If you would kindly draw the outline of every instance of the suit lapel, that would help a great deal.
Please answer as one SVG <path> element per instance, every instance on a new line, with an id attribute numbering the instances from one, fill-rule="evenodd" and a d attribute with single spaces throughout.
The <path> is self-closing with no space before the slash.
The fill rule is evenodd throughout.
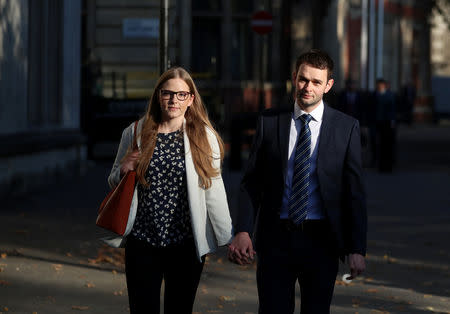
<path id="1" fill-rule="evenodd" d="M 332 130 L 331 125 L 332 125 L 333 113 L 331 109 L 325 104 L 324 106 L 324 110 L 320 132 L 320 135 L 318 151 L 318 165 L 320 165 L 322 160 L 327 156 L 327 152 L 329 152 L 332 147 L 332 139 L 335 135 L 330 131 Z"/>
<path id="2" fill-rule="evenodd" d="M 283 177 L 285 181 L 287 169 L 288 156 L 289 142 L 290 130 L 291 124 L 292 112 L 285 112 L 280 114 L 278 124 L 278 130 L 280 154 L 283 172 Z"/>

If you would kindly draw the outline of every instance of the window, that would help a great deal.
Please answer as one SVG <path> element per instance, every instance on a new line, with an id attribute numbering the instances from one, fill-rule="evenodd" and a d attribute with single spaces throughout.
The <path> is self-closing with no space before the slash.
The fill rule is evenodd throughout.
<path id="1" fill-rule="evenodd" d="M 250 28 L 248 20 L 234 19 L 232 23 L 232 27 L 231 50 L 232 54 L 231 56 L 231 60 L 232 80 L 250 80 L 253 76 L 253 60 L 252 56 L 253 48 L 252 32 Z"/>
<path id="2" fill-rule="evenodd" d="M 223 1 L 219 0 L 194 0 L 196 1 L 192 1 L 192 8 L 193 10 L 212 11 L 221 11 L 222 9 L 221 2 Z"/>
<path id="3" fill-rule="evenodd" d="M 220 19 L 214 19 L 201 17 L 193 18 L 192 29 L 192 71 L 195 77 L 202 79 L 214 78 L 216 79 L 220 78 L 221 50 L 221 35 Z"/>

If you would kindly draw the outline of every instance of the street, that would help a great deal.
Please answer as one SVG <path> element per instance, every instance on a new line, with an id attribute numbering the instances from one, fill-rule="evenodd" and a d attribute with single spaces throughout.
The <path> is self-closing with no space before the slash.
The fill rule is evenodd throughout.
<path id="1" fill-rule="evenodd" d="M 396 163 L 392 174 L 382 174 L 371 168 L 365 168 L 369 223 L 367 269 L 365 273 L 348 285 L 340 279 L 349 267 L 341 263 L 331 313 L 450 313 L 450 126 L 402 126 L 398 131 Z M 95 225 L 96 212 L 99 204 L 108 190 L 106 181 L 112 162 L 91 162 L 79 176 L 61 178 L 59 182 L 27 195 L 1 201 L 0 214 L 0 313 L 36 313 L 41 314 L 64 313 L 128 313 L 128 302 L 123 263 L 123 250 L 107 248 L 98 240 L 102 232 Z M 231 264 L 226 257 L 226 250 L 223 248 L 208 257 L 197 294 L 194 313 L 257 313 L 257 296 L 254 265 L 244 267 Z M 225 170 L 223 174 L 231 209 L 235 208 L 237 188 L 241 173 Z M 296 313 L 299 313 L 299 290 L 296 299 Z"/>

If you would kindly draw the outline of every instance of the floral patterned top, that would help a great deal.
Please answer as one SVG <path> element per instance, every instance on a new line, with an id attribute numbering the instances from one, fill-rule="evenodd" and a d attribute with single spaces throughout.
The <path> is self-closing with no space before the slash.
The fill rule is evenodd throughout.
<path id="1" fill-rule="evenodd" d="M 187 195 L 183 134 L 181 130 L 169 133 L 158 133 L 155 149 L 146 174 L 146 179 L 149 184 L 147 188 L 140 184 L 138 186 L 138 205 L 135 223 L 131 232 L 131 235 L 139 239 L 146 241 L 155 247 L 165 247 L 179 243 L 188 238 L 193 236 Z"/>

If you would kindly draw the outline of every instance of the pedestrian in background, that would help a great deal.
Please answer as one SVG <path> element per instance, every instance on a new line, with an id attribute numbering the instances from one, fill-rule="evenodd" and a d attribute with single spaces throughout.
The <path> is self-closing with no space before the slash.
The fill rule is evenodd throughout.
<path id="1" fill-rule="evenodd" d="M 333 61 L 324 51 L 312 50 L 298 57 L 292 79 L 295 84 L 295 102 L 288 111 L 267 110 L 261 114 L 250 155 L 248 165 L 241 183 L 242 200 L 248 199 L 248 206 L 241 206 L 234 222 L 235 236 L 229 247 L 229 258 L 240 264 L 250 263 L 254 257 L 252 234 L 257 255 L 257 283 L 260 314 L 293 314 L 295 305 L 295 284 L 299 281 L 301 292 L 301 314 L 320 314 L 329 313 L 340 258 L 347 256 L 353 278 L 365 270 L 366 235 L 367 223 L 365 197 L 362 174 L 360 132 L 358 120 L 325 105 L 322 98 L 331 88 L 334 82 L 332 78 Z"/>
<path id="2" fill-rule="evenodd" d="M 350 78 L 345 81 L 345 88 L 339 93 L 337 109 L 353 117 L 358 120 L 361 124 L 363 116 L 363 106 L 361 97 L 360 93 L 357 89 L 356 82 Z"/>
<path id="3" fill-rule="evenodd" d="M 191 313 L 206 254 L 231 241 L 231 222 L 224 185 L 221 176 L 221 163 L 223 159 L 223 142 L 211 124 L 197 89 L 189 73 L 181 67 L 168 69 L 159 79 L 152 94 L 146 114 L 138 121 L 137 132 L 138 151 L 130 151 L 133 138 L 133 124 L 124 130 L 115 161 L 108 180 L 111 188 L 118 184 L 122 176 L 132 169 L 137 171 L 137 203 L 132 204 L 132 210 L 136 212 L 133 227 L 125 242 L 125 267 L 131 314 L 142 313 L 160 313 L 160 291 L 163 278 L 165 283 L 164 304 L 164 313 Z"/>
<path id="4" fill-rule="evenodd" d="M 394 159 L 395 143 L 396 117 L 396 104 L 395 95 L 389 90 L 387 81 L 380 77 L 376 82 L 376 89 L 372 98 L 374 102 L 374 114 L 376 130 L 375 146 L 374 148 L 375 152 L 374 157 L 377 162 L 378 170 L 381 172 L 392 172 Z"/>

